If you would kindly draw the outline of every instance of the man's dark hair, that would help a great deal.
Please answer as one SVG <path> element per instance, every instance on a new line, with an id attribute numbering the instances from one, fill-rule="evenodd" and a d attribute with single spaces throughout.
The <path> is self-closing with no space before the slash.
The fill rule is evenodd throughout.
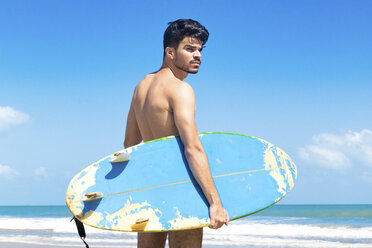
<path id="1" fill-rule="evenodd" d="M 164 50 L 164 55 L 166 47 L 172 47 L 177 49 L 180 42 L 186 37 L 190 37 L 195 38 L 201 41 L 203 46 L 208 41 L 209 33 L 205 27 L 198 22 L 194 20 L 190 19 L 180 19 L 175 21 L 168 23 L 169 25 L 164 34 L 163 42 Z"/>

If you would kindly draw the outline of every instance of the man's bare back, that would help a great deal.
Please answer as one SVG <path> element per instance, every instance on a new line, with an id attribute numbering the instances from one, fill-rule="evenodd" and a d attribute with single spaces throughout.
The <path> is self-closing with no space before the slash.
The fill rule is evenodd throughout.
<path id="1" fill-rule="evenodd" d="M 137 86 L 135 90 L 132 102 L 135 115 L 143 140 L 146 141 L 173 135 L 179 135 L 174 119 L 173 110 L 170 102 L 171 98 L 175 96 L 175 92 L 180 91 L 184 88 L 186 83 L 176 78 L 168 70 L 160 70 L 160 71 L 146 76 Z"/>

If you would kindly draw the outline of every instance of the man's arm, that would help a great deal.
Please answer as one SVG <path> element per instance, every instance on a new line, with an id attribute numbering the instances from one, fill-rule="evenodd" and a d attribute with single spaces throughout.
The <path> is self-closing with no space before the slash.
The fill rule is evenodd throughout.
<path id="1" fill-rule="evenodd" d="M 142 140 L 142 138 L 134 112 L 133 103 L 131 103 L 131 106 L 128 115 L 127 120 L 126 131 L 125 135 L 124 146 L 126 148 L 135 145 L 139 144 Z"/>
<path id="2" fill-rule="evenodd" d="M 227 213 L 221 204 L 221 202 L 212 178 L 207 158 L 199 138 L 195 122 L 195 96 L 193 90 L 188 84 L 184 83 L 171 99 L 171 106 L 173 110 L 175 123 L 184 146 L 184 152 L 190 169 L 201 188 L 210 205 L 209 211 L 210 215 L 210 227 L 216 229 L 220 227 L 225 223 L 227 226 L 229 218 Z"/>

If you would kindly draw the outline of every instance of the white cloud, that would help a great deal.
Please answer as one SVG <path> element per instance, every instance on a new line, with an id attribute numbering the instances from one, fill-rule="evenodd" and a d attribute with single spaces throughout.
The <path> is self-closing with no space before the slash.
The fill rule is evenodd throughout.
<path id="1" fill-rule="evenodd" d="M 0 106 L 0 131 L 5 129 L 11 126 L 16 125 L 22 124 L 28 121 L 29 117 L 28 115 L 20 111 L 16 110 L 9 106 Z"/>
<path id="2" fill-rule="evenodd" d="M 339 134 L 340 135 L 326 133 L 324 134 L 314 135 L 312 139 L 312 144 L 307 145 L 299 149 L 299 154 L 302 159 L 316 164 L 331 168 L 343 168 L 350 167 L 356 164 L 363 164 L 372 166 L 372 131 L 364 128 L 361 132 L 349 131 Z"/>
<path id="3" fill-rule="evenodd" d="M 42 167 L 38 167 L 40 168 L 36 168 L 34 171 L 34 174 L 38 176 L 40 176 L 46 178 L 48 175 L 46 169 L 47 168 Z"/>
<path id="4" fill-rule="evenodd" d="M 15 170 L 11 168 L 12 167 L 5 165 L 1 165 L 0 163 L 0 176 L 2 176 L 8 178 L 8 179 L 18 175 L 20 174 Z"/>

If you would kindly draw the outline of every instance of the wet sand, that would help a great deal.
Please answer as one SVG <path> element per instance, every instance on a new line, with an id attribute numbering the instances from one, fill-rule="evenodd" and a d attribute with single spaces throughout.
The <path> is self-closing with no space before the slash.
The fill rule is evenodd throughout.
<path id="1" fill-rule="evenodd" d="M 0 247 L 3 248 L 82 248 L 86 246 L 82 243 L 81 245 L 53 245 L 33 244 L 23 243 L 5 242 L 0 242 Z M 107 247 L 114 248 L 133 248 L 137 246 L 116 246 L 118 247 L 110 246 L 97 246 L 93 244 L 89 244 L 90 246 L 90 248 L 109 248 Z"/>
<path id="2" fill-rule="evenodd" d="M 0 248 L 82 248 L 86 246 L 82 243 L 81 245 L 54 245 L 34 244 L 23 243 L 7 242 L 0 242 Z M 114 248 L 133 248 L 137 246 L 97 246 L 93 244 L 91 244 L 87 243 L 90 245 L 90 248 L 109 248 L 107 247 Z"/>
<path id="3" fill-rule="evenodd" d="M 9 242 L 0 242 L 0 247 L 3 248 L 82 248 L 86 246 L 82 243 L 81 245 L 52 245 L 32 244 L 23 243 Z M 124 246 L 126 245 L 120 246 L 97 246 L 93 244 L 92 244 L 87 243 L 90 245 L 90 248 L 134 248 L 137 246 Z M 203 245 L 203 248 L 237 248 L 240 246 L 229 246 L 207 245 Z M 168 248 L 168 245 L 166 245 L 166 248 Z"/>

